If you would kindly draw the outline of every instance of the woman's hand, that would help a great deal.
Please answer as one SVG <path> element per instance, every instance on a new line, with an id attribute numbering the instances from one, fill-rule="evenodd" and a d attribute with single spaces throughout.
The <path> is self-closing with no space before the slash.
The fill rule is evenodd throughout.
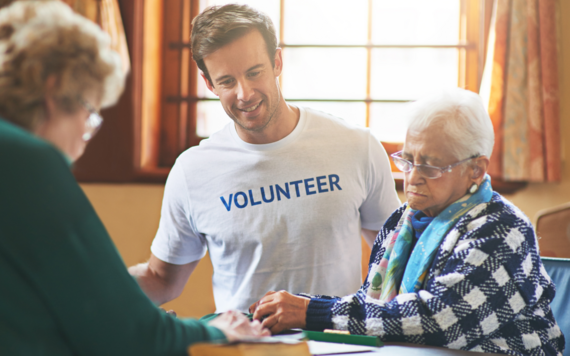
<path id="1" fill-rule="evenodd" d="M 229 343 L 230 342 L 237 341 L 242 339 L 262 337 L 271 335 L 269 330 L 265 329 L 259 321 L 255 320 L 252 322 L 240 312 L 231 310 L 222 314 L 208 323 L 211 326 L 213 326 L 221 330 L 225 335 Z"/>
<path id="2" fill-rule="evenodd" d="M 293 295 L 285 291 L 274 292 L 270 291 L 261 299 L 250 307 L 250 313 L 253 313 L 254 320 L 260 320 L 265 318 L 262 323 L 263 327 L 268 328 L 272 334 L 276 334 L 284 330 L 295 328 L 304 328 L 306 325 L 306 314 L 310 299 Z"/>
<path id="3" fill-rule="evenodd" d="M 173 310 L 168 310 L 168 311 L 163 308 L 160 308 L 161 311 L 165 312 L 165 313 L 174 317 L 177 317 L 177 313 Z"/>

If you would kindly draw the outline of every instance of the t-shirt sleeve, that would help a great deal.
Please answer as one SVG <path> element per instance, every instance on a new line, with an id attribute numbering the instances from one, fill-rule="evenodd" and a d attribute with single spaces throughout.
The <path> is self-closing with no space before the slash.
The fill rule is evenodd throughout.
<path id="1" fill-rule="evenodd" d="M 24 296 L 27 290 L 32 290 L 43 302 L 41 307 L 46 308 L 53 321 L 76 354 L 88 355 L 185 355 L 187 346 L 193 342 L 223 338 L 223 334 L 218 330 L 196 320 L 180 320 L 165 314 L 152 304 L 131 276 L 93 208 L 76 182 L 61 154 L 51 147 L 41 147 L 28 152 L 18 149 L 16 159 L 0 159 L 8 167 L 1 180 L 0 193 L 3 199 L 0 209 L 0 258 L 5 258 L 21 278 L 21 284 L 12 286 L 6 291 Z M 19 310 L 27 317 L 27 310 Z M 37 325 L 43 325 L 40 319 Z"/>
<path id="2" fill-rule="evenodd" d="M 207 249 L 205 238 L 201 234 L 196 231 L 192 218 L 191 213 L 187 182 L 184 170 L 180 162 L 178 160 L 173 167 L 169 175 L 166 183 L 162 206 L 159 228 L 151 247 L 152 253 L 161 260 L 169 263 L 181 265 L 189 263 L 200 259 L 205 256 Z"/>
<path id="3" fill-rule="evenodd" d="M 380 230 L 387 219 L 401 204 L 396 192 L 394 180 L 391 171 L 390 165 L 387 154 L 384 148 L 376 138 L 372 135 L 368 133 L 368 160 L 369 164 L 368 173 L 366 179 L 367 196 L 360 208 L 361 222 L 361 227 L 370 230 Z"/>

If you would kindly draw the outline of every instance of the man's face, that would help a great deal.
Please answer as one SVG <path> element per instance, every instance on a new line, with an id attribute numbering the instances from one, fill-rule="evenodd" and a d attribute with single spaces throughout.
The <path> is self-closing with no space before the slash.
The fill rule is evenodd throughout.
<path id="1" fill-rule="evenodd" d="M 268 55 L 264 39 L 257 30 L 252 30 L 243 36 L 212 53 L 203 60 L 212 80 L 212 84 L 204 78 L 209 89 L 220 98 L 221 103 L 228 116 L 242 129 L 250 133 L 262 132 L 278 114 L 279 103 L 281 96 L 277 81 L 282 69 L 281 49 L 277 49 L 274 66 Z"/>

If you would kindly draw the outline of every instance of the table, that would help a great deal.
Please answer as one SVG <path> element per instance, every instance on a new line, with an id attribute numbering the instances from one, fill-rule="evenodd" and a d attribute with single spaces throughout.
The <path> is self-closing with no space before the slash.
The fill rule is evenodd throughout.
<path id="1" fill-rule="evenodd" d="M 471 356 L 482 355 L 482 353 L 459 350 L 454 350 L 446 348 L 422 345 L 402 343 L 391 343 L 386 343 L 376 351 L 354 354 L 338 354 L 341 355 L 350 355 L 354 356 L 359 355 L 365 356 L 372 355 L 381 355 L 385 356 L 389 355 L 406 356 L 434 356 L 438 355 L 449 356 Z M 493 354 L 489 353 L 485 355 L 500 355 L 504 356 L 504 354 Z"/>
<path id="2" fill-rule="evenodd" d="M 333 356 L 389 356 L 387 355 L 396 356 L 437 356 L 441 355 L 446 356 L 476 356 L 481 355 L 484 353 L 451 349 L 440 347 L 407 343 L 385 342 L 384 345 L 373 351 L 360 352 L 356 353 L 337 353 Z M 300 340 L 302 336 L 300 329 L 296 329 L 290 330 L 280 335 L 270 337 L 276 339 L 291 339 Z M 504 356 L 504 354 L 487 353 L 484 355 L 500 355 Z"/>

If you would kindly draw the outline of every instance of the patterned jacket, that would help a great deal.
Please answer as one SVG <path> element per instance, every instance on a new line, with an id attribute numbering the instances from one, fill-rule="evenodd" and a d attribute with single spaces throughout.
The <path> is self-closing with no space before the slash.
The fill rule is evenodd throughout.
<path id="1" fill-rule="evenodd" d="M 312 296 L 307 313 L 307 330 L 335 329 L 348 330 L 353 334 L 378 335 L 384 341 L 413 343 L 484 352 L 503 353 L 514 355 L 561 355 L 564 349 L 565 340 L 551 312 L 550 305 L 555 293 L 555 287 L 541 263 L 535 232 L 529 220 L 521 211 L 495 192 L 490 202 L 478 205 L 459 220 L 455 227 L 446 235 L 428 273 L 423 289 L 416 293 L 401 294 L 387 303 L 368 297 L 366 292 L 370 284 L 370 275 L 357 293 L 342 298 L 322 296 Z M 387 221 L 375 241 L 369 263 L 369 269 L 379 263 L 385 251 L 385 243 L 389 241 L 405 209 L 405 205 L 395 211 Z"/>

